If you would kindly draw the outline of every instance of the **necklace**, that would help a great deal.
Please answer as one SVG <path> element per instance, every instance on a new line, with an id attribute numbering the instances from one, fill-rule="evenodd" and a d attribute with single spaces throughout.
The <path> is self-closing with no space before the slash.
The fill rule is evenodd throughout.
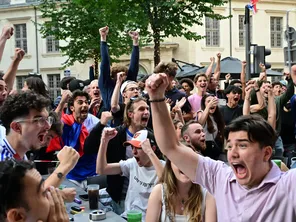
<path id="1" fill-rule="evenodd" d="M 185 200 L 183 199 L 181 199 L 181 211 L 184 211 Z"/>

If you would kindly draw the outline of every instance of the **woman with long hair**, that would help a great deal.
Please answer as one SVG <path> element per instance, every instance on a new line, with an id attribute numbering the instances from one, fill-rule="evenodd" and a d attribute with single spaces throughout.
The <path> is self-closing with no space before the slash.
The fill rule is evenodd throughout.
<path id="1" fill-rule="evenodd" d="M 218 106 L 218 100 L 215 96 L 210 94 L 207 94 L 202 97 L 201 104 L 201 109 L 197 113 L 197 120 L 203 127 L 205 132 L 206 142 L 206 148 L 204 151 L 203 155 L 208 156 L 213 159 L 217 160 L 222 152 L 223 148 L 224 140 L 224 129 L 225 125 L 224 120 Z"/>
<path id="2" fill-rule="evenodd" d="M 41 78 L 32 76 L 25 79 L 24 84 L 22 89 L 23 91 L 27 90 L 31 90 L 47 98 L 49 98 L 49 92 L 46 85 Z"/>
<path id="3" fill-rule="evenodd" d="M 197 184 L 193 184 L 191 180 L 178 169 L 176 165 L 169 160 L 167 160 L 162 176 L 160 179 L 160 183 L 155 186 L 150 195 L 146 215 L 146 222 L 153 222 L 157 221 L 166 222 L 204 222 L 202 221 L 211 222 L 216 222 L 216 206 L 215 201 L 212 195 L 208 193 L 206 189 Z"/>

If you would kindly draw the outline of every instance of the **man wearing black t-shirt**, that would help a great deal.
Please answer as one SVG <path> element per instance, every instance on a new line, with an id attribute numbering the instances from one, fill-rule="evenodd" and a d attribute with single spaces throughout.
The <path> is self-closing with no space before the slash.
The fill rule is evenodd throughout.
<path id="1" fill-rule="evenodd" d="M 240 103 L 239 102 L 241 97 L 242 91 L 240 88 L 233 85 L 229 85 L 225 91 L 225 94 L 227 98 L 227 104 L 224 106 L 219 107 L 224 119 L 225 125 L 227 125 L 234 119 L 242 115 L 243 115 L 243 106 L 238 104 Z"/>

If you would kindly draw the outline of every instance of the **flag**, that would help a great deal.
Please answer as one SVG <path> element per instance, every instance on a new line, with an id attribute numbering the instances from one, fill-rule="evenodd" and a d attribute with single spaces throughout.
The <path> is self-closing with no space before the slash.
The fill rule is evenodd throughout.
<path id="1" fill-rule="evenodd" d="M 56 137 L 51 140 L 49 145 L 46 150 L 47 153 L 50 152 L 61 150 L 65 145 L 73 147 L 79 154 L 81 156 L 82 156 L 84 152 L 83 151 L 84 142 L 89 133 L 83 123 L 81 124 L 75 122 L 74 117 L 71 113 L 71 115 L 66 114 L 62 114 L 62 121 L 64 124 L 62 137 Z"/>
<path id="2" fill-rule="evenodd" d="M 249 4 L 248 3 L 248 8 L 253 11 L 254 15 L 257 11 L 257 4 L 259 0 L 251 0 Z"/>

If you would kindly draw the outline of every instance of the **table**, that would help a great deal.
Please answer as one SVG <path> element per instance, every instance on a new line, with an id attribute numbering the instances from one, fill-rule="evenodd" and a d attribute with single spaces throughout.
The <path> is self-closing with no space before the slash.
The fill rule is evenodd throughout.
<path id="1" fill-rule="evenodd" d="M 89 222 L 92 220 L 89 220 L 89 214 L 91 211 L 89 208 L 89 203 L 88 201 L 84 201 L 79 198 L 79 195 L 86 194 L 87 194 L 83 189 L 70 181 L 66 179 L 65 179 L 62 184 L 63 185 L 67 188 L 75 188 L 76 190 L 76 198 L 80 199 L 82 203 L 81 204 L 73 203 L 75 202 L 70 203 L 66 203 L 66 206 L 68 214 L 70 218 L 74 218 L 74 221 L 83 222 Z M 106 213 L 106 219 L 100 221 L 109 222 L 126 222 L 126 220 L 121 217 L 113 212 L 111 211 L 110 211 Z M 85 207 L 85 209 L 82 213 L 74 215 L 70 214 L 71 208 L 73 206 L 77 206 L 81 207 L 81 206 Z M 100 209 L 103 209 L 101 208 L 102 204 L 100 202 L 99 205 Z M 49 176 L 47 175 L 42 177 L 44 178 L 45 179 Z"/>

